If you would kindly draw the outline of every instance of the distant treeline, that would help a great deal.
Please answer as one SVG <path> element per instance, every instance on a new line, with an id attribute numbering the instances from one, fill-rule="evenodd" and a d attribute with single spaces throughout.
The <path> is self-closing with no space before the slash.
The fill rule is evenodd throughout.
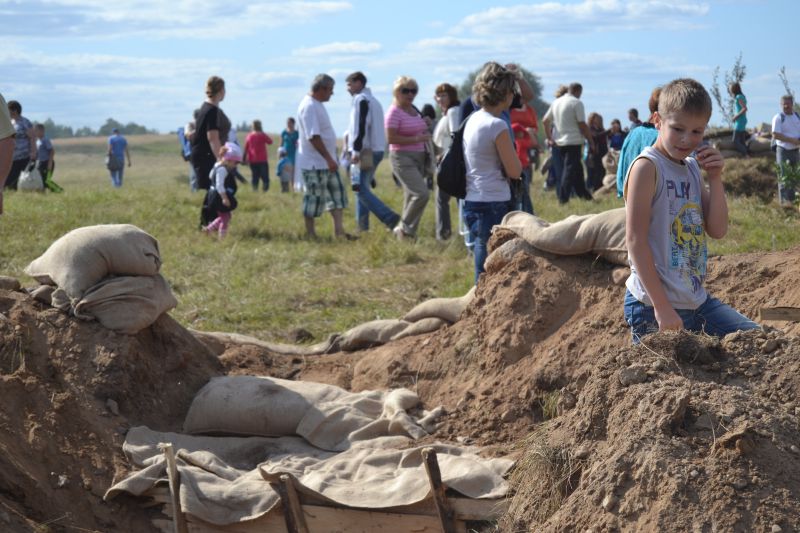
<path id="1" fill-rule="evenodd" d="M 94 136 L 106 136 L 111 135 L 113 129 L 118 128 L 123 135 L 158 133 L 156 130 L 147 129 L 146 127 L 132 122 L 127 124 L 123 124 L 111 118 L 108 119 L 100 128 L 96 130 L 86 126 L 74 130 L 69 126 L 65 126 L 54 123 L 52 119 L 49 118 L 42 123 L 45 127 L 47 136 L 51 138 L 85 137 Z"/>

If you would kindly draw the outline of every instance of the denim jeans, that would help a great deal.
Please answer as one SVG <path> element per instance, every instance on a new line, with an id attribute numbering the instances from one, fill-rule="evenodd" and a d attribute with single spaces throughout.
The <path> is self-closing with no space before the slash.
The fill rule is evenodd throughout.
<path id="1" fill-rule="evenodd" d="M 734 145 L 734 149 L 738 152 L 743 156 L 746 156 L 748 152 L 746 142 L 748 135 L 746 130 L 737 130 L 733 132 L 732 139 Z"/>
<path id="2" fill-rule="evenodd" d="M 558 147 L 554 145 L 550 149 L 551 157 L 551 161 L 546 182 L 546 186 L 549 188 L 555 188 L 556 192 L 557 193 L 560 186 L 561 178 L 563 171 L 563 159 L 560 151 Z"/>
<path id="3" fill-rule="evenodd" d="M 521 194 L 514 208 L 515 210 L 522 211 L 529 214 L 534 214 L 533 205 L 530 190 L 532 179 L 532 166 L 523 168 Z"/>
<path id="4" fill-rule="evenodd" d="M 484 270 L 484 265 L 487 255 L 487 243 L 491 234 L 492 227 L 500 223 L 502 219 L 511 209 L 510 201 L 496 202 L 481 202 L 465 201 L 463 210 L 466 222 L 474 241 L 475 283 Z"/>
<path id="5" fill-rule="evenodd" d="M 362 170 L 360 176 L 360 181 L 359 190 L 356 194 L 357 199 L 355 209 L 355 215 L 359 230 L 364 231 L 369 230 L 369 215 L 371 211 L 383 224 L 392 229 L 399 223 L 400 216 L 383 203 L 372 191 L 372 187 L 371 183 L 375 175 L 378 166 L 383 159 L 384 153 L 377 151 L 373 151 L 373 167 L 369 170 Z"/>
<path id="6" fill-rule="evenodd" d="M 776 146 L 776 160 L 778 165 L 789 164 L 796 166 L 800 163 L 800 149 L 788 150 L 780 146 Z M 788 187 L 784 187 L 780 182 L 778 183 L 779 199 L 780 203 L 794 203 L 796 192 L 794 188 Z"/>
<path id="7" fill-rule="evenodd" d="M 118 188 L 122 186 L 124 172 L 122 168 L 118 170 L 109 171 L 112 182 L 113 187 Z"/>
<path id="8" fill-rule="evenodd" d="M 731 307 L 715 298 L 708 296 L 705 302 L 696 309 L 679 309 L 675 310 L 681 318 L 685 329 L 694 332 L 703 332 L 707 334 L 722 337 L 729 333 L 741 330 L 759 329 L 760 326 Z M 633 343 L 638 344 L 643 336 L 660 331 L 654 312 L 654 308 L 637 300 L 627 289 L 624 304 L 624 318 L 631 328 Z"/>

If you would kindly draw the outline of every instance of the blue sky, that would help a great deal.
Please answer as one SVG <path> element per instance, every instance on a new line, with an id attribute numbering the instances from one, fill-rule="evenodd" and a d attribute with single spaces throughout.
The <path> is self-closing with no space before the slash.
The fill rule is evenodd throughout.
<path id="1" fill-rule="evenodd" d="M 589 0 L 532 2 L 462 0 L 453 2 L 360 0 L 252 2 L 197 0 L 110 2 L 103 0 L 0 0 L 2 46 L 0 50 L 0 92 L 7 98 L 21 101 L 24 115 L 33 120 L 51 119 L 60 124 L 98 128 L 109 116 L 124 123 L 135 122 L 167 133 L 184 124 L 202 101 L 205 80 L 213 73 L 226 79 L 227 97 L 221 106 L 235 123 L 260 118 L 267 131 L 281 131 L 287 116 L 293 115 L 315 74 L 326 71 L 338 81 L 328 109 L 338 134 L 345 130 L 350 99 L 343 80 L 353 70 L 364 70 L 376 96 L 389 107 L 393 80 L 401 74 L 416 77 L 422 90 L 415 103 L 431 102 L 435 85 L 445 81 L 458 85 L 485 61 L 516 62 L 540 76 L 547 102 L 558 84 L 581 81 L 586 110 L 600 112 L 607 123 L 616 116 L 626 123 L 626 109 L 636 106 L 645 117 L 649 90 L 676 77 L 694 77 L 709 87 L 715 66 L 729 71 L 740 51 L 748 71 L 742 87 L 749 101 L 749 125 L 771 120 L 784 89 L 777 74 L 783 65 L 795 91 L 800 91 L 800 67 L 795 45 L 787 45 L 800 33 L 798 5 L 796 1 Z M 712 123 L 723 123 L 723 117 L 715 111 Z"/>

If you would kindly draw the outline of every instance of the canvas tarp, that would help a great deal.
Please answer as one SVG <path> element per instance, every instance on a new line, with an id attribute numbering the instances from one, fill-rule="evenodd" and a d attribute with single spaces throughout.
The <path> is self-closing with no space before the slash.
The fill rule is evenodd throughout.
<path id="1" fill-rule="evenodd" d="M 319 500 L 357 508 L 378 509 L 415 504 L 430 497 L 430 489 L 422 457 L 422 447 L 408 447 L 413 441 L 403 437 L 385 437 L 359 442 L 347 451 L 337 453 L 320 450 L 298 437 L 210 437 L 157 432 L 144 427 L 133 427 L 127 434 L 123 449 L 132 464 L 141 469 L 111 487 L 104 497 L 109 500 L 122 492 L 142 496 L 157 485 L 166 483 L 165 461 L 158 443 L 171 443 L 176 451 L 180 481 L 180 502 L 182 511 L 212 524 L 227 525 L 261 517 L 279 505 L 279 496 L 263 478 L 287 472 L 296 478 L 303 494 L 315 494 Z M 485 459 L 476 454 L 478 450 L 435 443 L 443 484 L 468 498 L 497 499 L 506 495 L 508 486 L 503 476 L 513 464 L 511 460 L 499 458 Z"/>

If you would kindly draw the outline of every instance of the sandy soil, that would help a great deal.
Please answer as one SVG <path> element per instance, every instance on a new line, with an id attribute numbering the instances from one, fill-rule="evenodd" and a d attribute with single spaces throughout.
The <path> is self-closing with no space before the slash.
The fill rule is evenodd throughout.
<path id="1" fill-rule="evenodd" d="M 613 282 L 625 273 L 590 257 L 559 258 L 519 254 L 509 264 L 481 281 L 474 300 L 457 323 L 436 332 L 357 352 L 308 357 L 278 355 L 254 346 L 200 342 L 167 315 L 136 336 L 120 335 L 43 306 L 21 291 L 0 291 L 0 531 L 153 531 L 150 520 L 156 512 L 127 497 L 104 503 L 103 492 L 129 471 L 121 446 L 128 427 L 143 424 L 157 430 L 179 431 L 192 396 L 210 377 L 223 374 L 255 374 L 332 383 L 355 391 L 400 386 L 416 389 L 427 407 L 444 406 L 448 413 L 435 434 L 437 440 L 485 445 L 488 454 L 513 456 L 521 460 L 514 476 L 518 491 L 501 531 L 778 531 L 795 531 L 800 510 L 800 403 L 799 323 L 770 322 L 766 331 L 732 335 L 722 341 L 685 334 L 652 336 L 644 346 L 632 347 L 620 306 L 625 288 Z M 786 252 L 742 255 L 710 259 L 708 287 L 712 293 L 755 319 L 761 306 L 800 306 L 800 248 Z"/>

